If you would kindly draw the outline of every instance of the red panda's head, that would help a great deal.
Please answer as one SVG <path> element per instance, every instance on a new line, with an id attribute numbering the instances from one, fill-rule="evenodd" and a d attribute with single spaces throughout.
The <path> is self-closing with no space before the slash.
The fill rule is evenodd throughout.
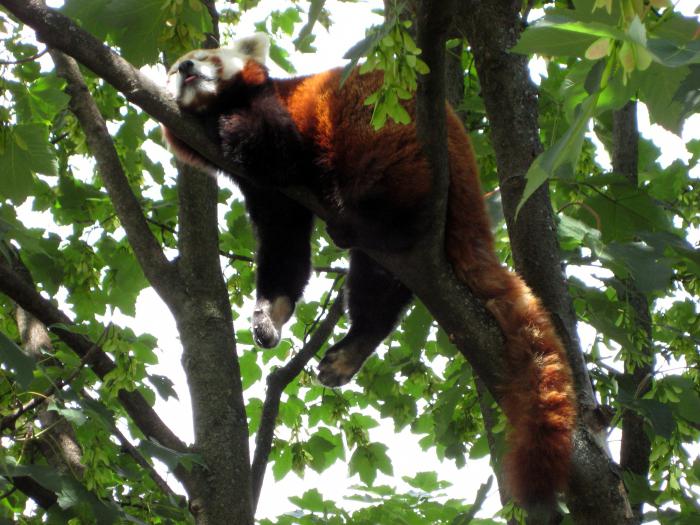
<path id="1" fill-rule="evenodd" d="M 267 71 L 264 65 L 269 46 L 268 36 L 262 33 L 258 33 L 235 41 L 231 47 L 226 48 L 194 50 L 180 57 L 171 67 L 168 73 L 167 88 L 182 109 L 197 113 L 207 112 L 216 102 L 218 97 L 230 86 L 238 82 L 250 85 L 261 84 L 267 80 Z"/>

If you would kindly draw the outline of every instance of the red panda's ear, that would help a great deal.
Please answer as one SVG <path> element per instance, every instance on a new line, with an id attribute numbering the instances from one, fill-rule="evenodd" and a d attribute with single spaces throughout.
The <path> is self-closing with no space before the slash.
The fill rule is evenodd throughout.
<path id="1" fill-rule="evenodd" d="M 253 35 L 236 40 L 233 44 L 233 49 L 245 59 L 251 59 L 261 64 L 265 64 L 270 45 L 269 37 L 264 33 L 255 33 Z"/>
<path id="2" fill-rule="evenodd" d="M 266 82 L 268 78 L 268 72 L 265 66 L 253 60 L 248 60 L 240 74 L 241 74 L 243 81 L 248 85 L 260 85 Z"/>

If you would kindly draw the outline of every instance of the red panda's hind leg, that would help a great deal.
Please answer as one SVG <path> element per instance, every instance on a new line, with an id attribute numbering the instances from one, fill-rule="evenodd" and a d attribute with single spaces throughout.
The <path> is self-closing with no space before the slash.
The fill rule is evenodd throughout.
<path id="1" fill-rule="evenodd" d="M 319 370 L 318 379 L 324 385 L 333 387 L 347 384 L 374 350 L 393 330 L 413 295 L 406 287 L 364 253 L 357 250 L 351 250 L 350 269 L 346 285 L 347 301 L 351 324 L 349 332 L 343 339 L 328 350 L 318 366 Z"/>

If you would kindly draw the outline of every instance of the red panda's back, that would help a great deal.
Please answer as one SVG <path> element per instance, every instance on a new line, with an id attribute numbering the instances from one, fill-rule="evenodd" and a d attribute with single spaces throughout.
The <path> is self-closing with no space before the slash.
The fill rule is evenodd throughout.
<path id="1" fill-rule="evenodd" d="M 334 69 L 316 75 L 282 82 L 280 86 L 280 93 L 301 133 L 315 148 L 315 161 L 326 169 L 334 188 L 345 201 L 360 200 L 364 197 L 390 199 L 393 205 L 414 210 L 430 192 L 432 174 L 416 137 L 414 100 L 401 101 L 411 118 L 411 123 L 407 125 L 397 124 L 390 120 L 377 132 L 371 127 L 372 107 L 364 104 L 365 99 L 380 87 L 382 78 L 380 72 L 361 75 L 355 70 L 340 88 L 342 69 Z M 483 201 L 476 162 L 470 141 L 460 121 L 448 105 L 447 114 L 449 161 L 451 179 L 448 209 L 448 251 L 470 248 L 492 254 L 492 243 L 489 222 Z M 457 254 L 450 254 L 452 259 L 458 258 Z M 488 262 L 495 261 L 491 255 Z"/>
<path id="2" fill-rule="evenodd" d="M 338 191 L 347 199 L 361 199 L 364 195 L 388 192 L 395 204 L 410 207 L 430 190 L 430 172 L 416 139 L 414 124 L 399 125 L 389 121 L 377 132 L 371 127 L 372 107 L 364 104 L 365 99 L 381 86 L 381 73 L 359 75 L 355 70 L 340 88 L 342 69 L 335 69 L 304 78 L 283 95 L 291 115 L 303 136 L 313 143 L 316 163 L 333 176 Z M 413 101 L 406 101 L 404 105 L 414 122 Z"/>

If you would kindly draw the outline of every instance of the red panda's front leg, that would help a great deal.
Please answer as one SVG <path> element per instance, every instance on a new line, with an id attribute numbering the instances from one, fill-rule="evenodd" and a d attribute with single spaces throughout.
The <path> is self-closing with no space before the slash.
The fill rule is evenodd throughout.
<path id="1" fill-rule="evenodd" d="M 257 238 L 256 261 L 257 265 L 256 278 L 256 302 L 252 317 L 252 330 L 254 339 L 257 345 L 266 348 L 274 347 L 280 342 L 282 326 L 288 321 L 294 310 L 295 305 L 302 294 L 311 272 L 311 254 L 310 239 L 313 223 L 313 214 L 302 206 L 275 190 L 260 188 L 241 180 L 239 186 L 244 196 L 246 205 Z"/>

